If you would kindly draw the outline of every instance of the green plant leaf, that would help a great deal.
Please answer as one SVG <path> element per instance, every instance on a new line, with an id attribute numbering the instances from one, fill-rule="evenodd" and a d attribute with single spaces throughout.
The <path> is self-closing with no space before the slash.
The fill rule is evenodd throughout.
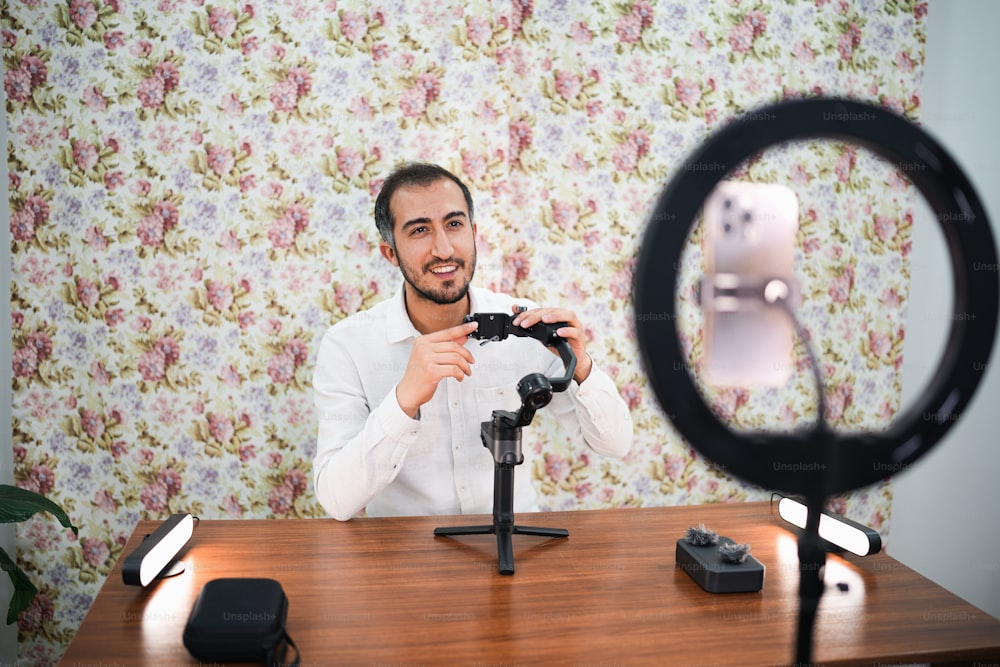
<path id="1" fill-rule="evenodd" d="M 37 589 L 7 553 L 4 549 L 0 548 L 0 568 L 9 575 L 14 590 L 8 608 L 6 619 L 7 626 L 15 623 L 19 614 L 28 607 L 37 593 Z"/>
<path id="2" fill-rule="evenodd" d="M 3 484 L 0 488 L 0 523 L 22 522 L 41 511 L 48 512 L 57 518 L 61 525 L 72 530 L 74 534 L 78 535 L 78 528 L 73 525 L 65 511 L 54 502 L 37 493 L 15 486 Z M 0 548 L 0 568 L 8 574 L 14 589 L 8 609 L 6 621 L 8 625 L 13 624 L 21 612 L 29 606 L 37 593 L 37 589 L 6 551 Z"/>
<path id="3" fill-rule="evenodd" d="M 49 512 L 58 519 L 61 525 L 72 530 L 74 534 L 78 534 L 78 528 L 73 525 L 65 511 L 54 502 L 37 493 L 11 485 L 0 485 L 0 523 L 11 523 L 25 521 L 36 513 L 42 511 Z"/>

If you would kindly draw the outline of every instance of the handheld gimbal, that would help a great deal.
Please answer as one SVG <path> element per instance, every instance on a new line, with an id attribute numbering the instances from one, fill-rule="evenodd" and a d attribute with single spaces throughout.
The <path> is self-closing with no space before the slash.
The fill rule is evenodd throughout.
<path id="1" fill-rule="evenodd" d="M 532 337 L 557 351 L 565 367 L 565 375 L 552 379 L 540 373 L 529 374 L 520 380 L 516 387 L 522 403 L 521 407 L 516 413 L 504 410 L 493 410 L 491 420 L 481 423 L 481 440 L 494 458 L 494 488 L 493 521 L 491 525 L 466 526 L 436 528 L 433 534 L 443 536 L 479 534 L 495 534 L 497 539 L 499 574 L 512 575 L 514 571 L 512 535 L 517 534 L 550 537 L 569 537 L 566 530 L 515 525 L 513 503 L 513 468 L 523 462 L 521 428 L 531 423 L 536 411 L 550 403 L 554 392 L 562 392 L 569 386 L 576 368 L 576 357 L 567 341 L 555 333 L 567 323 L 539 324 L 526 328 L 513 325 L 511 316 L 501 313 L 477 313 L 466 317 L 466 321 L 477 321 L 480 327 L 469 336 L 487 342 L 504 340 L 509 336 Z"/>

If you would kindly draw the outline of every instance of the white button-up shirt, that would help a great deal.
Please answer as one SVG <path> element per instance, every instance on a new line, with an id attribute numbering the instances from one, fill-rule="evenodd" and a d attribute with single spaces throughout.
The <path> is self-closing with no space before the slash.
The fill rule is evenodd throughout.
<path id="1" fill-rule="evenodd" d="M 490 420 L 493 410 L 517 411 L 522 404 L 515 387 L 524 375 L 541 372 L 550 377 L 565 375 L 562 361 L 538 341 L 528 337 L 509 337 L 503 341 L 486 342 L 471 338 L 465 344 L 475 358 L 471 375 L 460 382 L 451 377 L 441 381 L 431 400 L 420 408 L 418 419 L 411 419 L 398 405 L 395 389 L 406 368 L 414 339 L 420 335 L 407 317 L 402 288 L 394 296 L 329 328 L 321 341 L 313 381 L 318 420 L 317 453 L 314 462 L 314 487 L 320 504 L 336 519 L 347 520 L 365 510 L 368 516 L 454 514 L 487 514 L 492 512 L 495 462 L 480 436 L 480 423 Z M 595 365 L 586 380 L 557 393 L 543 411 L 551 413 L 562 426 L 571 442 L 583 442 L 599 454 L 620 457 L 629 452 L 633 431 L 631 416 L 613 381 Z M 524 464 L 514 467 L 514 512 L 537 511 L 536 494 L 530 479 L 532 451 L 523 445 Z M 534 307 L 528 302 L 480 288 L 470 288 L 471 313 L 511 313 L 514 303 Z"/>

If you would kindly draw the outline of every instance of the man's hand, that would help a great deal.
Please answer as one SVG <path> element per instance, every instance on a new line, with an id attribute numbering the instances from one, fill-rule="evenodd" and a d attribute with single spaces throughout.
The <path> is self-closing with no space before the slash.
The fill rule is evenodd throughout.
<path id="1" fill-rule="evenodd" d="M 472 373 L 473 356 L 464 346 L 469 334 L 478 327 L 478 323 L 470 322 L 421 336 L 415 339 L 406 370 L 396 389 L 396 398 L 402 410 L 412 418 L 416 418 L 420 407 L 431 399 L 440 381 L 447 377 L 452 377 L 460 381 Z"/>
<path id="2" fill-rule="evenodd" d="M 577 358 L 577 363 L 573 378 L 578 384 L 583 382 L 589 375 L 592 367 L 592 361 L 586 351 L 586 335 L 583 326 L 575 313 L 569 310 L 560 308 L 538 308 L 519 312 L 519 306 L 514 306 L 512 310 L 515 315 L 512 321 L 512 325 L 528 328 L 540 322 L 548 324 L 559 322 L 566 322 L 568 326 L 562 327 L 555 333 L 567 341 Z"/>

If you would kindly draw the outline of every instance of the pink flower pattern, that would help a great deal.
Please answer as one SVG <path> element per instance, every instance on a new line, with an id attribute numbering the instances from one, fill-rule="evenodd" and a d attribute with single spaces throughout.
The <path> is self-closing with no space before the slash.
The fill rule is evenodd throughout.
<path id="1" fill-rule="evenodd" d="M 25 102 L 31 98 L 32 91 L 32 87 L 30 74 L 22 69 L 6 70 L 4 77 L 4 88 L 7 98 L 17 102 Z"/>
<path id="2" fill-rule="evenodd" d="M 98 155 L 97 148 L 92 144 L 83 140 L 75 139 L 72 143 L 72 154 L 73 160 L 77 168 L 84 172 L 88 172 L 96 166 L 98 161 Z"/>
<path id="3" fill-rule="evenodd" d="M 156 109 L 162 106 L 164 102 L 166 89 L 163 79 L 157 76 L 152 76 L 140 82 L 136 90 L 136 94 L 142 106 L 149 109 Z"/>
<path id="4" fill-rule="evenodd" d="M 221 7 L 213 7 L 209 14 L 209 27 L 214 34 L 221 39 L 225 39 L 233 35 L 236 29 L 237 24 L 235 15 L 229 9 Z"/>
<path id="5" fill-rule="evenodd" d="M 110 550 L 106 543 L 98 539 L 92 537 L 88 537 L 81 540 L 81 547 L 83 554 L 84 561 L 92 567 L 96 568 L 101 566 L 107 561 L 110 556 Z"/>
<path id="6" fill-rule="evenodd" d="M 235 157 L 232 150 L 226 147 L 215 144 L 209 144 L 207 147 L 207 158 L 210 170 L 220 176 L 225 176 L 229 174 L 235 165 Z"/>
<path id="7" fill-rule="evenodd" d="M 364 16 L 355 12 L 346 10 L 341 14 L 340 21 L 340 28 L 345 37 L 352 42 L 359 42 L 364 38 L 368 31 L 368 23 Z"/>
<path id="8" fill-rule="evenodd" d="M 69 9 L 71 21 L 77 28 L 84 29 L 90 28 L 96 22 L 97 16 L 97 9 L 91 0 L 71 0 Z"/>
<path id="9" fill-rule="evenodd" d="M 24 209 L 13 212 L 10 217 L 10 232 L 13 239 L 20 242 L 29 242 L 35 238 L 35 232 L 36 228 L 35 217 L 30 211 Z"/>
<path id="10" fill-rule="evenodd" d="M 565 100 L 571 100 L 575 99 L 579 96 L 583 89 L 581 79 L 577 74 L 566 71 L 560 71 L 555 73 L 555 84 L 557 93 Z"/>
<path id="11" fill-rule="evenodd" d="M 416 118 L 423 116 L 426 109 L 427 99 L 427 90 L 421 86 L 417 85 L 404 90 L 400 96 L 399 101 L 399 106 L 400 110 L 405 117 Z"/>

